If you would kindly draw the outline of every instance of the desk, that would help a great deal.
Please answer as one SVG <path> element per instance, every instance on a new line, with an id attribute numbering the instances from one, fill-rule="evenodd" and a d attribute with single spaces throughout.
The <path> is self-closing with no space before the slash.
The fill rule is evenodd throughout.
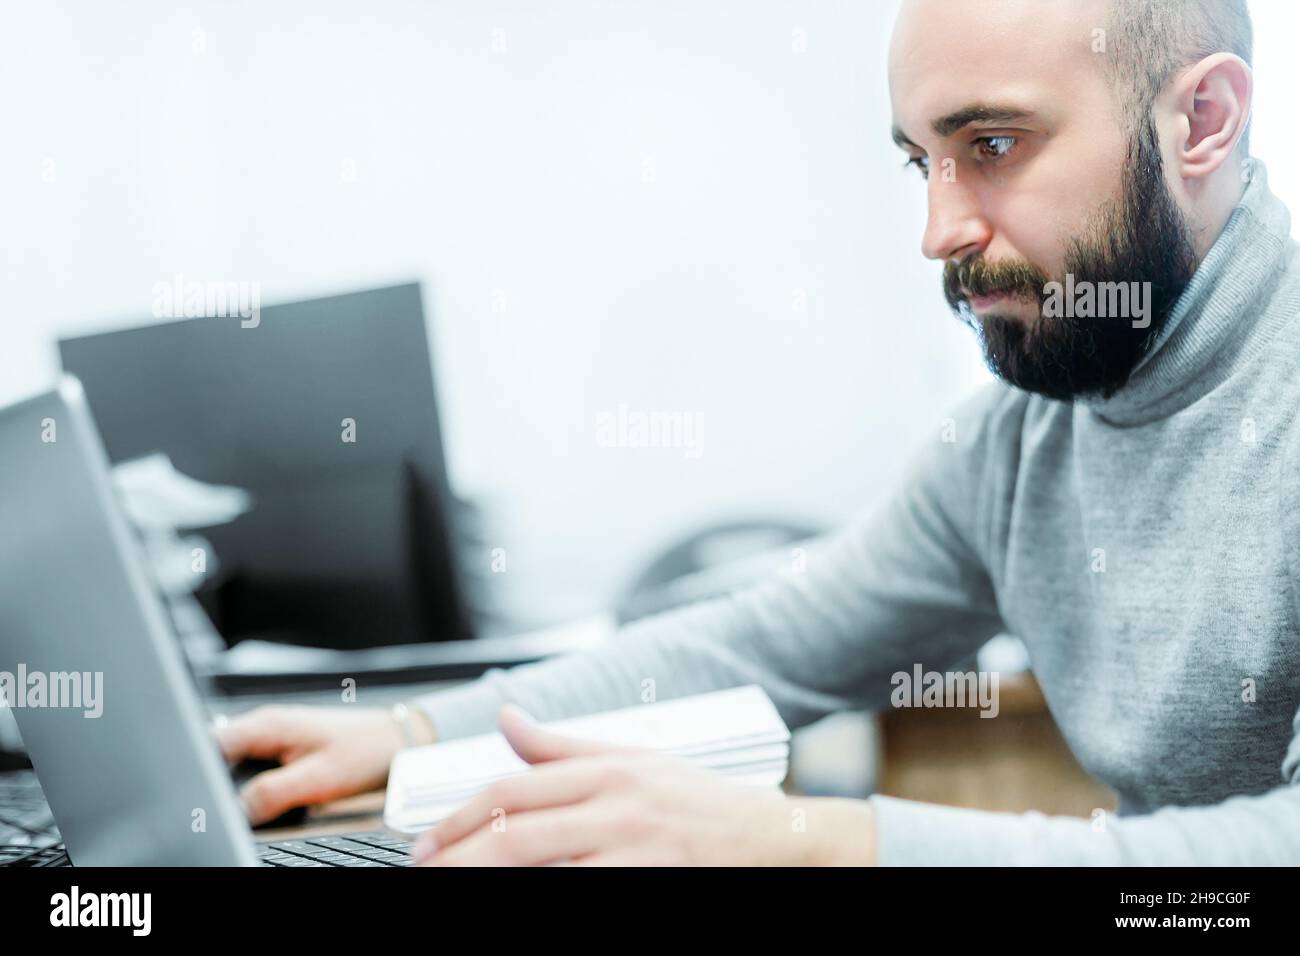
<path id="1" fill-rule="evenodd" d="M 384 829 L 382 815 L 385 793 L 381 790 L 336 801 L 311 809 L 309 819 L 300 826 L 260 830 L 253 832 L 257 843 L 265 843 L 303 839 L 320 836 L 361 832 Z"/>
<path id="2" fill-rule="evenodd" d="M 1037 810 L 1045 813 L 1089 817 L 1095 809 L 1114 810 L 1118 802 L 1115 793 L 1088 774 L 1078 763 L 1055 724 L 1040 687 L 1031 673 L 1003 675 L 1000 687 L 1000 712 L 996 720 L 981 719 L 977 708 L 894 709 L 881 713 L 883 756 L 878 793 L 925 802 L 988 810 L 1018 812 Z"/>

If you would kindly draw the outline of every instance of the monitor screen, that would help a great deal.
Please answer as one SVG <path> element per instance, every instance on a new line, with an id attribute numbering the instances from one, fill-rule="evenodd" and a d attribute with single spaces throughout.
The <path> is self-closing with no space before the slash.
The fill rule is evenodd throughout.
<path id="1" fill-rule="evenodd" d="M 63 368 L 81 378 L 111 461 L 118 462 L 162 450 L 179 472 L 201 481 L 237 486 L 252 492 L 253 509 L 229 524 L 201 530 L 213 544 L 221 571 L 200 590 L 200 598 L 229 644 L 251 637 L 330 647 L 350 648 L 471 636 L 455 557 L 453 500 L 448 484 L 420 286 L 411 284 L 262 308 L 255 323 L 235 316 L 193 318 L 61 340 Z"/>

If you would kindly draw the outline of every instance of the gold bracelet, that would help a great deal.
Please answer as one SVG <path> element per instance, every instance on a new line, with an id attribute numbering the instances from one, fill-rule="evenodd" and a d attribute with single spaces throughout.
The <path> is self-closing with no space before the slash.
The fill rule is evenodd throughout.
<path id="1" fill-rule="evenodd" d="M 427 729 L 431 732 L 427 736 L 434 739 L 421 739 L 414 726 L 414 715 L 411 708 L 403 702 L 398 702 L 392 706 L 390 713 L 400 729 L 404 739 L 406 747 L 415 747 L 430 743 L 436 738 L 431 722 L 426 721 Z"/>

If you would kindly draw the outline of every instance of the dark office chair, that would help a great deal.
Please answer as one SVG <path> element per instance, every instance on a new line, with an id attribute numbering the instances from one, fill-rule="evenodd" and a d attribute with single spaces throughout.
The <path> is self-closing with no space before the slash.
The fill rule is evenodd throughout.
<path id="1" fill-rule="evenodd" d="M 815 537 L 824 530 L 806 523 L 777 519 L 731 519 L 693 534 L 666 549 L 636 576 L 616 605 L 616 615 L 621 624 L 678 606 L 727 593 L 775 572 L 783 564 L 788 565 L 792 548 Z"/>

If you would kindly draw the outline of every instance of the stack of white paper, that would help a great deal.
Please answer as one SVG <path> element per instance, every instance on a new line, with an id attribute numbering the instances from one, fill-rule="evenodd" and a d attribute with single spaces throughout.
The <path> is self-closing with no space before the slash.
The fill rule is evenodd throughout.
<path id="1" fill-rule="evenodd" d="M 569 736 L 653 750 L 679 756 L 743 784 L 776 787 L 786 778 L 790 734 L 767 695 L 755 685 L 548 723 L 547 728 Z M 490 783 L 528 770 L 500 733 L 492 733 L 400 751 L 391 765 L 384 818 L 388 828 L 411 833 L 428 827 L 447 817 Z"/>

